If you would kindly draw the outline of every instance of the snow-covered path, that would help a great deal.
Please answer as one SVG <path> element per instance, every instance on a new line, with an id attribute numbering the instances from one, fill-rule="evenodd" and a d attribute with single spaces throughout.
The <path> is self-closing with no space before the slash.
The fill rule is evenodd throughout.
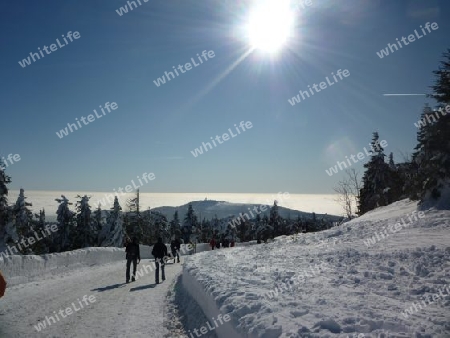
<path id="1" fill-rule="evenodd" d="M 0 304 L 0 337 L 140 337 L 163 337 L 166 332 L 162 322 L 166 319 L 165 298 L 170 286 L 181 271 L 181 264 L 166 264 L 166 281 L 158 285 L 154 285 L 154 271 L 144 275 L 135 282 L 125 285 L 125 261 L 104 265 L 79 269 L 70 273 L 35 282 L 26 283 L 8 288 L 7 292 Z M 53 316 L 57 321 L 38 332 L 35 327 L 39 322 L 46 320 L 46 316 Z M 152 260 L 144 258 L 139 265 L 137 270 L 143 269 L 144 264 L 149 265 Z M 81 301 L 84 295 L 88 296 L 95 296 L 95 301 Z M 60 310 L 72 308 L 72 315 L 62 311 L 64 318 L 59 314 Z M 82 308 L 78 299 L 84 307 Z"/>

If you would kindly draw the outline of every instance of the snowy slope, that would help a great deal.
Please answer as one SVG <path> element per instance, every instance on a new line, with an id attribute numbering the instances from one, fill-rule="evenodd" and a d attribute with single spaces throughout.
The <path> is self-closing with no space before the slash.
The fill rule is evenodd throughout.
<path id="1" fill-rule="evenodd" d="M 204 312 L 230 314 L 236 337 L 382 337 L 450 337 L 450 211 L 428 210 L 418 216 L 416 203 L 404 200 L 368 213 L 337 228 L 314 234 L 302 234 L 296 239 L 289 237 L 277 238 L 274 243 L 216 250 L 196 255 L 189 259 L 183 270 L 183 279 L 195 294 Z M 206 293 L 199 297 L 198 287 Z M 436 297 L 424 302 L 424 296 Z M 218 330 L 218 336 L 229 338 Z"/>

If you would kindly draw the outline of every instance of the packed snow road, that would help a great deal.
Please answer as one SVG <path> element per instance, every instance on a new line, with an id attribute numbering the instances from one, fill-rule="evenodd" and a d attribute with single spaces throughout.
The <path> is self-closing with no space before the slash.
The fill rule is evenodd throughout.
<path id="1" fill-rule="evenodd" d="M 138 266 L 137 271 L 142 271 L 143 275 L 134 282 L 125 285 L 125 261 L 79 269 L 75 271 L 48 279 L 18 285 L 7 289 L 7 293 L 0 303 L 0 338 L 25 337 L 147 337 L 162 337 L 167 334 L 166 330 L 163 326 L 163 321 L 168 320 L 165 299 L 169 288 L 181 271 L 181 264 L 166 264 L 166 280 L 156 286 L 154 273 L 149 267 L 145 273 L 144 265 L 149 266 L 152 260 L 144 258 Z"/>

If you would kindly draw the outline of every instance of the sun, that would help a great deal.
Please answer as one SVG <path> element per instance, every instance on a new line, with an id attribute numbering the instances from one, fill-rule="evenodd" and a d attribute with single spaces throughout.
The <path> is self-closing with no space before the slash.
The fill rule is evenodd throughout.
<path id="1" fill-rule="evenodd" d="M 288 41 L 292 33 L 294 18 L 294 14 L 290 7 L 290 0 L 268 0 L 261 4 L 260 4 L 250 13 L 247 28 L 247 33 L 249 42 L 253 49 L 257 49 L 272 54 L 278 52 Z"/>

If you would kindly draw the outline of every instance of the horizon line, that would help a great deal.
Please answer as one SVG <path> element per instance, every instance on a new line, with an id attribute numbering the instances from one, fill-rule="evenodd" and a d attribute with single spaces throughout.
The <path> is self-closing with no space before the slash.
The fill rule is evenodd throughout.
<path id="1" fill-rule="evenodd" d="M 283 193 L 282 191 L 274 192 L 146 192 L 140 191 L 140 193 L 149 194 L 274 194 Z M 56 192 L 61 193 L 59 192 L 76 193 L 86 193 L 84 194 L 93 193 L 107 193 L 116 194 L 116 192 L 110 191 L 105 191 L 71 190 L 52 190 L 30 189 L 24 189 L 26 193 L 27 191 L 50 192 Z M 286 191 L 287 193 L 295 195 L 336 195 L 336 193 L 293 193 Z M 20 191 L 22 188 L 8 188 L 8 193 L 13 193 L 15 190 Z M 124 194 L 136 194 L 136 189 L 132 192 L 128 193 L 124 192 Z"/>

